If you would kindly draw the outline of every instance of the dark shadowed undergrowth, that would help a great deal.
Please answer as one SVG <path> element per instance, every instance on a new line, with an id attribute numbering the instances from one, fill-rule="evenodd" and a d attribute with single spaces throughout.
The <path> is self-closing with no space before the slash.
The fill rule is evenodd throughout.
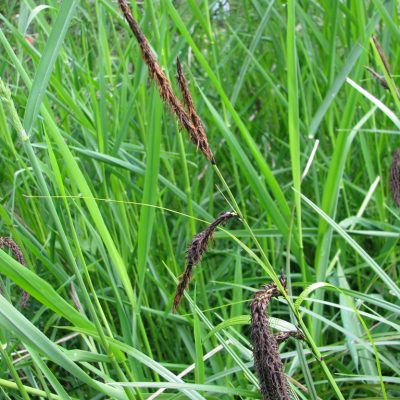
<path id="1" fill-rule="evenodd" d="M 131 21 L 112 0 L 35 2 L 30 0 L 0 5 L 0 186 L 0 238 L 0 275 L 0 399 L 52 398 L 57 399 L 204 399 L 290 398 L 311 399 L 392 399 L 400 396 L 399 333 L 400 294 L 398 270 L 399 198 L 400 99 L 398 95 L 400 58 L 399 1 L 345 1 L 192 1 L 132 2 Z M 19 304 L 23 291 L 31 296 L 24 308 Z M 283 268 L 287 281 L 287 293 L 278 275 Z M 298 334 L 304 341 L 282 340 Z M 221 226 L 234 215 L 238 219 Z"/>

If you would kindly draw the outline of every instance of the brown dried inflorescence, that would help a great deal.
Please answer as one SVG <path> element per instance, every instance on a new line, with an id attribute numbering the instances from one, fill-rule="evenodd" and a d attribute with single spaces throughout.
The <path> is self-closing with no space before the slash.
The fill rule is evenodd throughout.
<path id="1" fill-rule="evenodd" d="M 384 89 L 389 90 L 389 86 L 384 76 L 379 75 L 376 71 L 369 67 L 366 67 L 366 68 L 371 75 L 378 80 L 379 83 Z"/>
<path id="2" fill-rule="evenodd" d="M 390 188 L 393 200 L 397 206 L 398 207 L 400 207 L 400 149 L 399 150 L 398 148 L 394 154 L 391 166 L 390 175 Z"/>
<path id="3" fill-rule="evenodd" d="M 173 303 L 173 312 L 175 312 L 179 304 L 185 289 L 190 281 L 192 276 L 193 268 L 200 263 L 201 260 L 208 247 L 209 241 L 213 239 L 213 235 L 216 229 L 219 225 L 224 224 L 233 217 L 237 216 L 237 213 L 233 212 L 223 212 L 204 230 L 195 236 L 190 244 L 187 252 L 186 267 L 181 280 L 177 287 Z"/>
<path id="4" fill-rule="evenodd" d="M 191 109 L 188 107 L 189 114 L 187 113 L 179 100 L 173 92 L 170 82 L 156 59 L 150 47 L 147 39 L 141 30 L 138 24 L 133 17 L 131 10 L 126 0 L 119 0 L 120 7 L 141 49 L 142 57 L 148 68 L 150 78 L 156 82 L 160 95 L 163 100 L 169 107 L 177 119 L 180 126 L 185 128 L 188 132 L 191 139 L 202 152 L 213 164 L 215 163 L 213 155 L 208 143 L 201 121 L 194 109 L 193 103 L 185 80 L 185 88 L 183 89 L 179 81 L 179 86 L 184 96 L 185 104 L 188 106 L 186 94 L 190 99 Z M 180 65 L 178 62 L 178 75 L 182 77 L 183 73 Z M 197 118 L 192 118 L 193 111 Z"/>
<path id="5" fill-rule="evenodd" d="M 278 349 L 278 343 L 286 340 L 290 337 L 294 337 L 300 339 L 304 338 L 300 331 L 287 332 L 283 332 L 276 335 L 272 334 L 267 313 L 267 308 L 271 299 L 280 295 L 279 288 L 273 283 L 264 286 L 262 290 L 256 293 L 251 304 L 251 339 L 253 344 L 254 366 L 259 379 L 262 398 L 264 400 L 288 400 L 292 398 L 290 388 L 284 372 L 283 366 Z M 286 289 L 286 280 L 282 274 L 281 279 L 282 284 Z"/>
<path id="6" fill-rule="evenodd" d="M 16 259 L 20 264 L 24 266 L 26 265 L 24 257 L 20 248 L 16 243 L 15 241 L 8 237 L 0 237 L 0 248 L 6 248 L 10 249 Z M 26 306 L 29 299 L 29 295 L 26 291 L 22 291 L 22 296 L 20 302 L 21 307 L 25 307 Z"/>
<path id="7" fill-rule="evenodd" d="M 373 36 L 372 39 L 378 52 L 381 59 L 384 65 L 388 75 L 391 76 L 391 69 L 388 61 L 381 46 L 379 42 L 375 36 Z"/>
<path id="8" fill-rule="evenodd" d="M 196 144 L 211 162 L 214 163 L 214 158 L 208 143 L 207 137 L 205 133 L 203 124 L 195 109 L 191 94 L 188 88 L 188 84 L 181 65 L 179 58 L 177 58 L 177 72 L 176 76 L 179 88 L 182 94 L 182 98 L 187 110 L 190 119 L 193 125 L 196 129 L 196 132 L 189 131 L 190 136 L 192 141 Z"/>
<path id="9" fill-rule="evenodd" d="M 392 77 L 390 65 L 379 42 L 376 37 L 373 36 L 372 39 L 374 43 L 380 57 L 384 65 L 386 71 L 389 77 Z M 371 68 L 370 67 L 366 67 L 366 69 L 370 72 L 373 77 L 377 79 L 382 87 L 387 90 L 391 90 L 384 76 L 379 75 L 378 73 Z M 400 97 L 400 90 L 398 87 L 397 89 L 397 93 Z"/>

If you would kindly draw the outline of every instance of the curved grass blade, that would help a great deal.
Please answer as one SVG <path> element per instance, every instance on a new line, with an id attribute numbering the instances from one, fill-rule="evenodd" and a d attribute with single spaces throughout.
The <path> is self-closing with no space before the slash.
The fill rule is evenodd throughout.
<path id="1" fill-rule="evenodd" d="M 46 46 L 41 56 L 39 65 L 37 69 L 36 74 L 31 86 L 23 120 L 23 126 L 28 135 L 30 133 L 37 116 L 44 96 L 47 89 L 47 86 L 62 44 L 64 40 L 65 35 L 79 3 L 79 0 L 64 0 L 59 10 L 56 20 L 54 21 L 53 28 L 47 41 Z"/>
<path id="2" fill-rule="evenodd" d="M 0 250 L 0 272 L 6 276 L 24 290 L 28 292 L 31 296 L 35 298 L 41 303 L 58 314 L 62 316 L 69 321 L 75 326 L 88 329 L 93 329 L 93 324 L 83 316 L 74 308 L 69 304 L 45 281 L 27 268 L 24 267 L 2 250 Z"/>
<path id="3" fill-rule="evenodd" d="M 345 240 L 360 256 L 372 269 L 376 273 L 392 292 L 396 296 L 400 299 L 400 289 L 396 284 L 387 274 L 366 252 L 360 245 L 351 238 L 349 234 L 342 229 L 339 225 L 322 210 L 310 200 L 305 196 L 301 194 L 301 198 L 315 211 L 337 232 L 342 236 Z"/>
<path id="4" fill-rule="evenodd" d="M 88 375 L 63 352 L 60 349 L 60 348 L 49 339 L 26 318 L 0 295 L 0 326 L 4 329 L 15 334 L 18 339 L 29 344 L 32 348 L 36 349 L 39 353 L 46 356 L 53 362 L 60 366 L 83 383 L 113 398 L 120 400 L 125 400 L 126 396 L 121 390 L 117 390 L 93 379 Z"/>

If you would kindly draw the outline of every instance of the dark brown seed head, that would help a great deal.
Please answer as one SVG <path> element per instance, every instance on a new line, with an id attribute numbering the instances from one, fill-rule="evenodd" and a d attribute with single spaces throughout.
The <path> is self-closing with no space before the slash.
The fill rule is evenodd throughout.
<path id="1" fill-rule="evenodd" d="M 251 306 L 251 339 L 253 346 L 254 363 L 255 369 L 259 379 L 261 395 L 263 400 L 291 400 L 290 389 L 284 372 L 283 365 L 278 350 L 278 343 L 271 331 L 267 313 L 267 307 L 272 297 L 279 296 L 279 291 L 276 284 L 272 283 L 264 286 L 262 290 L 255 293 Z"/>
<path id="2" fill-rule="evenodd" d="M 150 78 L 155 81 L 161 98 L 175 116 L 178 122 L 180 127 L 184 127 L 188 132 L 191 139 L 207 158 L 214 164 L 215 162 L 199 117 L 198 117 L 191 99 L 190 93 L 186 85 L 184 97 L 185 103 L 190 97 L 191 105 L 191 110 L 187 110 L 193 114 L 188 114 L 179 100 L 173 92 L 170 82 L 154 55 L 151 49 L 148 41 L 133 16 L 130 8 L 126 0 L 119 0 L 120 7 L 140 47 L 142 58 L 147 66 Z M 178 70 L 183 74 L 180 64 L 178 64 Z M 183 75 L 181 75 L 180 82 L 178 78 L 179 85 L 181 85 Z"/>
<path id="3" fill-rule="evenodd" d="M 187 81 L 182 68 L 179 58 L 177 58 L 177 72 L 176 76 L 179 88 L 182 94 L 183 103 L 184 103 L 190 119 L 192 123 L 195 128 L 195 132 L 189 132 L 192 140 L 203 153 L 213 164 L 215 163 L 213 155 L 208 143 L 203 124 L 195 109 L 191 94 L 188 87 Z"/>
<path id="4" fill-rule="evenodd" d="M 15 241 L 8 237 L 0 237 L 0 248 L 6 248 L 10 249 L 16 259 L 20 264 L 24 266 L 26 265 L 24 257 L 22 252 L 20 248 Z M 27 303 L 29 299 L 29 294 L 23 290 L 22 295 L 20 302 L 20 305 L 22 308 L 26 307 Z"/>
<path id="5" fill-rule="evenodd" d="M 22 252 L 20 248 L 16 243 L 15 241 L 8 237 L 0 237 L 0 248 L 7 248 L 11 250 L 14 255 L 14 256 L 19 263 L 25 266 L 25 261 Z"/>
<path id="6" fill-rule="evenodd" d="M 393 200 L 398 208 L 399 206 L 400 208 L 400 149 L 398 149 L 394 154 L 391 166 L 390 175 L 390 188 Z"/>
<path id="7" fill-rule="evenodd" d="M 181 280 L 178 285 L 176 291 L 173 304 L 173 312 L 176 312 L 176 309 L 179 304 L 185 289 L 190 281 L 192 276 L 192 272 L 194 267 L 199 264 L 208 247 L 209 241 L 213 239 L 213 235 L 216 229 L 220 225 L 224 225 L 230 218 L 237 216 L 237 213 L 233 212 L 223 212 L 204 230 L 197 234 L 193 239 L 188 248 L 186 262 L 186 267 Z"/>

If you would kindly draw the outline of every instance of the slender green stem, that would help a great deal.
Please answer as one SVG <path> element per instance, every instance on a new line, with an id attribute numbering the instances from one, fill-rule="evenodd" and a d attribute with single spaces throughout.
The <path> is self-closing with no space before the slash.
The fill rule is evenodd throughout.
<path id="1" fill-rule="evenodd" d="M 307 342 L 308 343 L 315 358 L 320 364 L 327 378 L 339 399 L 344 400 L 344 398 L 335 380 L 323 359 L 319 350 L 307 328 L 300 314 L 296 309 L 293 303 L 283 287 L 278 277 L 268 259 L 260 244 L 255 236 L 253 231 L 246 220 L 241 214 L 240 210 L 235 198 L 220 171 L 217 165 L 213 165 L 214 170 L 221 181 L 224 188 L 227 192 L 230 200 L 248 232 L 249 233 L 261 255 L 263 263 L 261 265 L 277 286 L 296 318 L 300 327 L 304 334 Z"/>
<path id="2" fill-rule="evenodd" d="M 4 349 L 2 343 L 0 343 L 0 352 L 2 360 L 4 360 L 6 364 L 8 369 L 15 380 L 16 384 L 15 385 L 15 389 L 18 389 L 24 400 L 29 400 L 30 398 L 27 391 L 25 386 L 22 383 L 21 379 L 18 374 L 18 373 L 13 364 L 11 359 L 7 353 Z M 1 385 L 1 380 L 0 383 Z"/>
<path id="3" fill-rule="evenodd" d="M 48 393 L 42 390 L 37 389 L 29 386 L 23 385 L 23 389 L 27 394 L 28 395 L 27 399 L 30 399 L 29 394 L 34 396 L 46 398 L 50 396 L 49 398 L 55 400 L 64 400 L 61 396 L 53 394 L 48 395 Z M 19 387 L 17 383 L 11 382 L 0 378 L 0 386 L 12 390 L 19 390 Z M 75 399 L 71 398 L 71 400 Z"/>

